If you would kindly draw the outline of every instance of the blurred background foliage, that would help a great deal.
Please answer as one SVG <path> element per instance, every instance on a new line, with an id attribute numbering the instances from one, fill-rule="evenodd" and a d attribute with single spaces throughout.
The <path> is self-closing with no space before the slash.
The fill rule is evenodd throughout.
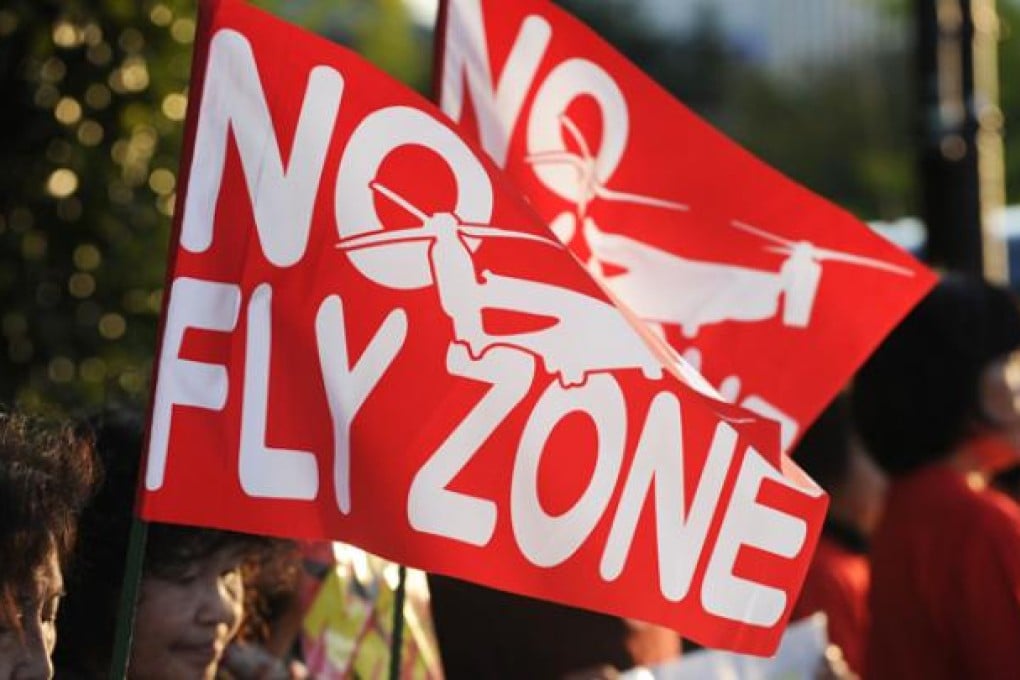
<path id="1" fill-rule="evenodd" d="M 195 0 L 17 0 L 0 4 L 0 87 L 4 104 L 0 108 L 0 401 L 32 410 L 63 412 L 142 401 L 147 397 L 160 311 L 195 28 Z M 359 50 L 395 76 L 422 88 L 429 76 L 428 36 L 410 22 L 402 0 L 294 1 L 256 3 Z"/>
<path id="2" fill-rule="evenodd" d="M 913 150 L 913 81 L 908 0 L 841 0 L 849 5 L 871 5 L 900 40 L 873 43 L 869 48 L 814 64 L 805 59 L 778 69 L 767 66 L 751 49 L 726 37 L 721 18 L 710 3 L 701 3 L 692 24 L 681 37 L 654 28 L 654 18 L 627 10 L 630 0 L 560 0 L 562 4 L 586 20 L 680 100 L 771 165 L 865 219 L 891 219 L 915 213 L 916 205 Z M 807 32 L 818 29 L 805 21 L 798 29 Z"/>
<path id="3" fill-rule="evenodd" d="M 0 401 L 34 410 L 77 411 L 110 403 L 143 402 L 148 394 L 172 215 L 195 22 L 195 0 L 6 0 L 0 7 L 0 74 L 4 105 L 0 107 Z M 653 13 L 634 11 L 634 0 L 561 0 L 684 102 L 768 162 L 865 219 L 891 219 L 916 213 L 913 66 L 909 0 L 842 0 L 872 5 L 902 39 L 879 41 L 868 51 L 779 73 L 763 67 L 726 37 L 710 4 L 684 32 L 663 30 Z M 430 87 L 432 24 L 409 10 L 422 3 L 397 0 L 258 0 L 255 4 L 355 49 L 396 77 L 425 93 Z M 1013 0 L 1001 0 L 1003 105 L 1007 128 L 1020 124 L 1020 80 L 1011 77 L 1020 63 L 1020 6 Z M 1007 136 L 1008 198 L 1020 201 L 1020 136 Z"/>

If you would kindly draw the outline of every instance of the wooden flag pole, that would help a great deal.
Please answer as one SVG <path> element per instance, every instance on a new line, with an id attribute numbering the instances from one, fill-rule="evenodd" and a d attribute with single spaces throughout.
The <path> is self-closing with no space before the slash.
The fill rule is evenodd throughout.
<path id="1" fill-rule="evenodd" d="M 135 515 L 132 520 L 126 559 L 125 574 L 121 589 L 115 640 L 109 673 L 110 680 L 123 680 L 127 675 L 133 629 L 146 544 L 148 524 Z"/>
<path id="2" fill-rule="evenodd" d="M 406 585 L 407 571 L 405 565 L 399 565 L 398 580 L 394 601 L 393 624 L 391 642 L 389 680 L 399 680 L 400 676 L 401 664 L 402 641 L 404 624 L 404 607 L 406 592 Z"/>

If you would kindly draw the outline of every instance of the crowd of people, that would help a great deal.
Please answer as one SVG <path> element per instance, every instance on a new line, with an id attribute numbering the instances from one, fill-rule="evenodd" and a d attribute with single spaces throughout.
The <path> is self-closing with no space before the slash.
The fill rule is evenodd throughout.
<path id="1" fill-rule="evenodd" d="M 976 281 L 948 275 L 899 325 L 859 371 L 846 398 L 838 400 L 808 431 L 794 456 L 831 494 L 830 516 L 794 616 L 821 609 L 828 614 L 831 639 L 841 647 L 852 670 L 867 678 L 1020 678 L 1020 515 L 1015 486 L 1020 470 L 1020 313 L 1012 292 Z"/>
<path id="2" fill-rule="evenodd" d="M 844 664 L 827 666 L 828 674 L 870 678 L 1019 678 L 1020 672 L 1020 309 L 1011 292 L 976 280 L 947 275 L 892 333 L 861 369 L 853 382 L 804 435 L 793 456 L 830 495 L 831 504 L 821 540 L 792 619 L 825 611 L 830 641 L 840 649 Z M 132 512 L 142 448 L 142 422 L 137 415 L 110 411 L 81 424 L 58 424 L 6 410 L 0 412 L 0 678 L 106 678 L 127 630 L 132 631 L 126 662 L 130 678 L 310 678 L 300 661 L 301 583 L 307 576 L 308 553 L 291 542 L 219 530 L 136 522 Z M 616 669 L 660 663 L 681 655 L 682 643 L 675 633 L 658 627 L 498 593 L 445 578 L 431 578 L 433 611 L 443 665 L 448 677 L 608 677 Z M 132 584 L 127 563 L 129 539 L 146 540 L 138 584 Z M 133 615 L 133 626 L 117 625 Z"/>
<path id="3" fill-rule="evenodd" d="M 72 679 L 106 678 L 113 664 L 119 616 L 132 611 L 134 619 L 127 667 L 131 678 L 211 678 L 234 667 L 233 677 L 268 678 L 302 677 L 299 671 L 266 653 L 251 653 L 268 640 L 268 598 L 275 593 L 288 591 L 288 579 L 293 579 L 293 548 L 288 542 L 233 532 L 153 523 L 146 526 L 145 552 L 135 601 L 122 610 L 121 588 L 129 584 L 126 566 L 143 431 L 139 420 L 123 413 L 110 413 L 76 428 L 58 427 L 19 414 L 0 414 L 0 583 L 2 587 L 0 618 L 0 678 L 29 679 L 57 676 Z"/>

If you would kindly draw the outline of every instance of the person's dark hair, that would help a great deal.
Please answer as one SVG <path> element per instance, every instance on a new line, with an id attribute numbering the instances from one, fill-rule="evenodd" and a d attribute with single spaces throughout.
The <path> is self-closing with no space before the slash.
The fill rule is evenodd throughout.
<path id="1" fill-rule="evenodd" d="M 54 654 L 55 665 L 62 673 L 84 678 L 105 676 L 110 664 L 117 623 L 120 592 L 125 575 L 126 556 L 142 452 L 144 430 L 140 416 L 126 411 L 109 411 L 89 421 L 95 431 L 96 449 L 106 471 L 104 482 L 95 499 L 82 514 L 76 568 L 69 579 L 68 594 L 61 606 L 58 623 L 62 636 Z M 246 583 L 260 564 L 280 549 L 284 541 L 229 531 L 156 523 L 149 523 L 142 575 L 173 579 L 194 561 L 208 557 L 222 548 L 236 548 L 246 556 Z M 250 637 L 260 626 L 257 592 L 246 588 L 244 633 Z"/>
<path id="2" fill-rule="evenodd" d="M 266 617 L 269 605 L 264 598 L 268 594 L 263 588 L 287 589 L 285 585 L 275 583 L 276 577 L 284 577 L 283 573 L 268 574 L 270 566 L 274 567 L 291 544 L 290 542 L 257 535 L 214 529 L 151 522 L 149 526 L 143 571 L 146 575 L 164 579 L 175 580 L 184 574 L 193 563 L 204 559 L 223 549 L 233 549 L 242 554 L 245 560 L 243 568 L 245 586 L 244 619 L 238 637 L 243 640 L 263 641 L 268 632 Z"/>
<path id="3" fill-rule="evenodd" d="M 1016 500 L 1020 500 L 1020 463 L 998 473 L 991 481 L 991 485 L 998 490 Z"/>
<path id="4" fill-rule="evenodd" d="M 803 470 L 826 491 L 831 492 L 842 484 L 846 478 L 850 466 L 851 446 L 853 431 L 849 399 L 845 393 L 841 393 L 836 398 L 805 432 L 792 454 L 794 459 Z"/>
<path id="5" fill-rule="evenodd" d="M 36 570 L 42 566 L 54 550 L 64 570 L 75 541 L 77 516 L 90 494 L 97 474 L 90 438 L 77 431 L 71 424 L 60 424 L 0 409 L 0 619 L 17 627 L 16 604 L 19 589 L 31 584 Z"/>
<path id="6" fill-rule="evenodd" d="M 852 400 L 856 426 L 877 463 L 892 475 L 900 475 L 949 456 L 982 424 L 991 425 L 980 404 L 980 374 L 992 361 L 1020 347 L 1020 311 L 1011 292 L 979 280 L 957 276 L 946 276 L 924 300 L 905 318 L 861 369 L 853 385 Z"/>

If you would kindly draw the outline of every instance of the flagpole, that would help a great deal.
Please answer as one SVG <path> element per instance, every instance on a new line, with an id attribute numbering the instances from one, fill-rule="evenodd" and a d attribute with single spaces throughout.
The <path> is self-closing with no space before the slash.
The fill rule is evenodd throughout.
<path id="1" fill-rule="evenodd" d="M 395 593 L 393 619 L 393 625 L 391 641 L 389 680 L 399 680 L 401 667 L 402 637 L 404 625 L 404 609 L 407 571 L 405 565 L 399 565 L 398 581 Z"/>
<path id="2" fill-rule="evenodd" d="M 125 573 L 121 589 L 114 646 L 109 673 L 109 680 L 121 680 L 127 676 L 134 622 L 147 536 L 148 523 L 133 515 L 126 558 Z"/>

